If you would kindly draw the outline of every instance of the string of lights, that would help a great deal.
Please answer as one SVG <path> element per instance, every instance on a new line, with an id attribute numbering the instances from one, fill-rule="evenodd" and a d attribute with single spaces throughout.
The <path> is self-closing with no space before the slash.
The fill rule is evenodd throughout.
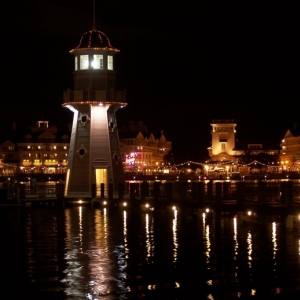
<path id="1" fill-rule="evenodd" d="M 116 51 L 120 51 L 112 46 L 108 37 L 104 32 L 97 30 L 92 30 L 85 32 L 81 37 L 80 41 L 77 47 L 75 48 L 76 50 L 81 49 L 94 49 L 93 45 L 92 44 L 92 39 L 94 32 L 100 42 L 100 44 L 104 44 L 103 37 L 106 39 L 106 44 L 107 42 L 108 47 L 99 47 L 99 49 L 106 49 Z M 88 38 L 88 43 L 87 47 L 82 47 L 83 45 L 83 39 L 87 36 L 85 35 L 89 35 Z"/>
<path id="2" fill-rule="evenodd" d="M 194 165 L 203 166 L 212 165 L 229 165 L 246 166 L 258 165 L 272 167 L 277 167 L 279 166 L 263 163 L 257 160 L 253 160 L 252 162 L 248 163 L 238 163 L 235 161 L 216 161 L 210 162 L 200 163 L 202 162 L 189 161 L 178 164 L 172 165 L 175 167 L 180 167 Z"/>

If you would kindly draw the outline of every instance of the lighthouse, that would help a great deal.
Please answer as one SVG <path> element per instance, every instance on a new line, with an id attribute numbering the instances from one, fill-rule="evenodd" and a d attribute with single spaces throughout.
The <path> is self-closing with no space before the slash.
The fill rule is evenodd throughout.
<path id="1" fill-rule="evenodd" d="M 86 198 L 99 197 L 103 195 L 103 187 L 101 192 L 100 186 L 105 187 L 104 194 L 108 193 L 107 187 L 111 182 L 113 187 L 114 191 L 118 191 L 119 183 L 124 183 L 124 177 L 115 112 L 126 105 L 126 95 L 125 91 L 117 91 L 115 85 L 116 73 L 114 69 L 114 56 L 120 51 L 111 45 L 110 40 L 104 32 L 98 30 L 93 25 L 92 30 L 88 31 L 83 34 L 77 47 L 69 51 L 74 57 L 74 90 L 70 90 L 64 91 L 64 99 L 63 106 L 69 109 L 73 112 L 73 119 L 66 177 L 65 192 L 65 197 L 70 198 Z"/>

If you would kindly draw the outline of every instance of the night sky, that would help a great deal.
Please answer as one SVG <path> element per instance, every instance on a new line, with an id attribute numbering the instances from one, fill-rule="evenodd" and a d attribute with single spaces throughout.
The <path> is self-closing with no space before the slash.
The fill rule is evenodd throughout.
<path id="1" fill-rule="evenodd" d="M 96 27 L 107 34 L 113 46 L 122 51 L 115 57 L 118 89 L 126 89 L 128 106 L 117 113 L 118 125 L 126 124 L 129 120 L 144 121 L 150 131 L 164 130 L 167 139 L 172 141 L 175 152 L 180 153 L 184 159 L 201 159 L 207 155 L 207 148 L 210 144 L 210 123 L 212 119 L 234 118 L 237 124 L 237 137 L 241 140 L 273 140 L 279 143 L 288 127 L 296 122 L 300 123 L 299 72 L 299 19 L 296 8 L 284 3 L 273 4 L 239 1 L 180 1 L 118 0 L 104 1 L 96 0 Z M 91 29 L 93 21 L 92 0 L 43 0 L 11 1 L 5 0 L 5 8 L 0 10 L 2 22 L 1 51 L 2 84 L 1 102 L 2 120 L 0 129 L 5 131 L 14 121 L 20 126 L 34 123 L 39 119 L 47 119 L 54 125 L 65 126 L 72 121 L 71 111 L 61 107 L 63 90 L 72 87 L 73 56 L 68 51 L 78 45 L 81 35 Z"/>

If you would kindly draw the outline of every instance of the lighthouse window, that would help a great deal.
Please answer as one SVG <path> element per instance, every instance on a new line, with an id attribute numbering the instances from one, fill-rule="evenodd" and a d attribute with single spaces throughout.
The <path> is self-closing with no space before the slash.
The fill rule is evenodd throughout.
<path id="1" fill-rule="evenodd" d="M 78 69 L 77 56 L 75 56 L 75 71 L 79 70 Z"/>
<path id="2" fill-rule="evenodd" d="M 93 58 L 91 63 L 91 67 L 94 69 L 103 69 L 103 55 L 93 55 Z"/>
<path id="3" fill-rule="evenodd" d="M 80 68 L 81 70 L 88 69 L 89 65 L 89 59 L 88 55 L 80 55 Z"/>
<path id="4" fill-rule="evenodd" d="M 107 66 L 108 70 L 113 70 L 113 56 L 108 55 L 107 58 L 108 60 L 107 61 L 108 65 Z"/>

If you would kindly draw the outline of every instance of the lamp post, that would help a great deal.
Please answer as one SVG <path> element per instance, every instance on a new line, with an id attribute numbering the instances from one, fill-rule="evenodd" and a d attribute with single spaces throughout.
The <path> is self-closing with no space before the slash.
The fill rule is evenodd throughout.
<path id="1" fill-rule="evenodd" d="M 229 173 L 228 175 L 229 171 L 229 166 L 226 166 L 226 174 L 228 177 Z"/>
<path id="2" fill-rule="evenodd" d="M 209 168 L 206 164 L 205 166 L 206 174 L 208 177 L 208 170 Z"/>

